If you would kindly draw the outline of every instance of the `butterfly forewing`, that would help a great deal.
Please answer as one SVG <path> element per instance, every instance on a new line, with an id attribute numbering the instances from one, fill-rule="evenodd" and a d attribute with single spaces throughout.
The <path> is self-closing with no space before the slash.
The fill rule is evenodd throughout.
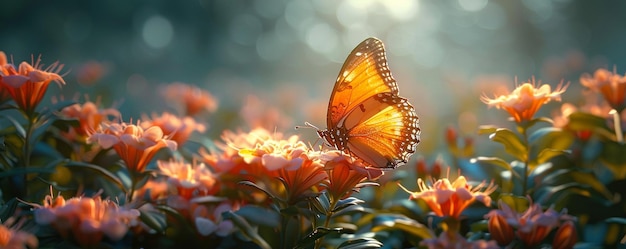
<path id="1" fill-rule="evenodd" d="M 397 82 L 392 77 L 387 65 L 387 61 L 384 47 L 382 42 L 375 38 L 369 38 L 362 42 L 350 53 L 341 69 L 330 98 L 327 115 L 327 123 L 328 127 L 335 127 L 343 117 L 360 103 L 370 97 L 379 93 L 389 92 L 397 96 L 398 92 Z"/>

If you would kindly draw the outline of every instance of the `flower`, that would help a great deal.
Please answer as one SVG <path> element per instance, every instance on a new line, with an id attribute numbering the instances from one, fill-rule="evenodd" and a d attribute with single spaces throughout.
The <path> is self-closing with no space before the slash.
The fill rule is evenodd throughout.
<path id="1" fill-rule="evenodd" d="M 97 245 L 105 236 L 114 241 L 122 239 L 128 231 L 129 227 L 135 224 L 139 215 L 139 211 L 135 209 L 127 209 L 119 206 L 114 202 L 102 199 L 100 196 L 90 197 L 76 197 L 66 200 L 60 196 L 54 198 L 49 194 L 44 200 L 43 206 L 34 204 L 35 208 L 34 212 L 35 222 L 40 225 L 51 225 L 65 238 L 72 238 L 80 245 L 85 247 Z"/>
<path id="2" fill-rule="evenodd" d="M 408 190 L 403 186 L 399 184 L 402 189 L 411 195 L 410 199 L 423 199 L 433 212 L 440 217 L 447 217 L 458 218 L 464 209 L 476 200 L 482 202 L 488 207 L 491 202 L 490 194 L 496 190 L 497 186 L 492 183 L 488 185 L 484 191 L 479 190 L 485 186 L 485 181 L 474 187 L 468 184 L 464 176 L 460 176 L 452 183 L 446 178 L 440 179 L 433 183 L 432 186 L 427 186 L 425 182 L 419 177 L 417 182 L 419 188 L 419 192 L 412 192 Z"/>
<path id="3" fill-rule="evenodd" d="M 563 223 L 556 232 L 553 240 L 552 247 L 554 249 L 571 249 L 576 243 L 578 239 L 576 228 L 574 224 L 571 220 L 568 220 Z"/>
<path id="4" fill-rule="evenodd" d="M 593 77 L 586 73 L 581 76 L 580 81 L 582 85 L 602 94 L 611 107 L 619 112 L 626 108 L 626 76 L 622 76 L 613 72 L 600 68 L 595 71 Z"/>
<path id="5" fill-rule="evenodd" d="M 207 91 L 201 89 L 195 86 L 183 83 L 173 83 L 161 88 L 161 92 L 167 102 L 176 104 L 178 108 L 182 109 L 181 113 L 185 115 L 192 116 L 204 111 L 213 112 L 217 109 L 217 99 Z"/>
<path id="6" fill-rule="evenodd" d="M 76 76 L 77 82 L 82 85 L 88 85 L 86 86 L 92 85 L 101 79 L 107 74 L 108 68 L 106 64 L 104 63 L 92 60 L 93 61 L 88 61 L 81 64 L 77 71 Z"/>
<path id="7" fill-rule="evenodd" d="M 161 128 L 166 135 L 167 133 L 171 140 L 176 141 L 178 145 L 184 144 L 188 139 L 192 132 L 196 131 L 200 132 L 204 132 L 206 129 L 205 125 L 198 123 L 192 118 L 187 116 L 187 117 L 180 118 L 175 115 L 165 112 L 159 116 L 153 115 L 152 120 L 142 121 L 141 126 L 146 129 L 152 126 L 157 126 Z"/>
<path id="8" fill-rule="evenodd" d="M 53 80 L 60 86 L 66 83 L 58 73 L 62 70 L 64 64 L 54 63 L 42 70 L 41 57 L 38 57 L 36 61 L 32 62 L 32 65 L 26 62 L 22 62 L 17 69 L 11 64 L 7 63 L 6 53 L 0 51 L 0 85 L 3 85 L 2 91 L 6 90 L 21 110 L 28 114 L 32 113 L 40 102 L 45 94 L 49 85 Z"/>
<path id="9" fill-rule="evenodd" d="M 132 172 L 143 172 L 147 165 L 154 156 L 158 150 L 166 147 L 172 150 L 176 150 L 177 146 L 176 142 L 168 139 L 163 134 L 161 128 L 154 126 L 144 129 L 136 125 L 124 123 L 112 123 L 110 124 L 103 124 L 100 130 L 95 133 L 91 134 L 87 141 L 93 143 L 97 143 L 104 148 L 108 148 L 113 147 L 116 152 L 125 163 L 128 170 Z"/>
<path id="10" fill-rule="evenodd" d="M 98 104 L 88 101 L 82 104 L 76 104 L 66 107 L 61 110 L 61 115 L 68 118 L 76 118 L 79 122 L 79 126 L 70 130 L 69 134 L 76 134 L 80 136 L 87 136 L 96 130 L 101 123 L 107 121 L 108 123 L 110 116 L 117 118 L 122 117 L 119 111 L 113 108 L 103 109 L 98 108 Z"/>
<path id="11" fill-rule="evenodd" d="M 539 204 L 531 204 L 527 210 L 523 213 L 517 213 L 501 200 L 499 203 L 499 209 L 493 210 L 488 213 L 484 218 L 495 219 L 494 218 L 501 219 L 497 216 L 503 217 L 510 226 L 516 228 L 516 237 L 520 239 L 526 246 L 530 247 L 538 245 L 545 239 L 552 230 L 554 228 L 558 226 L 561 220 L 572 220 L 572 217 L 563 213 L 559 213 L 551 208 L 548 209 L 544 212 Z"/>
<path id="12" fill-rule="evenodd" d="M 217 191 L 217 180 L 215 175 L 206 167 L 204 163 L 196 164 L 197 163 L 190 164 L 183 161 L 176 160 L 172 161 L 159 161 L 157 163 L 158 167 L 162 174 L 166 175 L 168 177 L 168 181 L 176 188 L 179 195 L 188 200 L 192 198 L 194 194 L 202 193 L 203 195 L 212 194 Z"/>
<path id="13" fill-rule="evenodd" d="M 441 174 L 441 171 L 442 167 L 447 166 L 444 161 L 442 157 L 437 157 L 437 158 L 432 164 L 429 168 L 426 161 L 423 157 L 419 157 L 417 160 L 415 168 L 418 177 L 421 178 L 431 177 L 435 178 L 439 178 Z"/>
<path id="14" fill-rule="evenodd" d="M 11 217 L 1 225 L 0 223 L 0 248 L 14 249 L 31 248 L 38 248 L 38 241 L 37 237 L 32 234 L 28 232 L 19 230 L 23 222 L 19 222 L 15 224 L 16 217 Z"/>
<path id="15" fill-rule="evenodd" d="M 324 163 L 324 168 L 328 175 L 328 182 L 326 188 L 332 199 L 335 201 L 345 198 L 354 190 L 369 185 L 377 185 L 374 183 L 364 183 L 365 180 L 379 178 L 383 173 L 383 171 L 379 169 L 370 167 L 366 168 L 360 161 L 355 159 L 336 150 L 332 150 L 321 154 L 321 158 Z"/>
<path id="16" fill-rule="evenodd" d="M 552 100 L 560 101 L 560 95 L 566 90 L 567 86 L 559 85 L 555 91 L 551 91 L 550 85 L 544 84 L 537 88 L 536 89 L 534 80 L 532 83 L 525 83 L 518 87 L 511 93 L 507 95 L 500 95 L 493 99 L 486 96 L 485 95 L 481 96 L 481 101 L 485 103 L 490 107 L 494 107 L 506 110 L 513 118 L 517 123 L 521 123 L 525 121 L 530 121 L 542 105 Z"/>
<path id="17" fill-rule="evenodd" d="M 486 240 L 469 241 L 459 234 L 455 232 L 454 233 L 446 232 L 442 232 L 439 237 L 426 239 L 420 242 L 420 245 L 425 246 L 430 249 L 455 249 L 459 248 L 478 249 L 499 249 L 499 248 L 495 241 L 484 241 Z"/>
<path id="18" fill-rule="evenodd" d="M 222 237 L 226 236 L 233 232 L 235 228 L 233 223 L 229 220 L 224 220 L 222 217 L 222 213 L 228 211 L 235 211 L 239 209 L 239 205 L 235 203 L 232 203 L 225 201 L 209 209 L 209 207 L 203 205 L 199 206 L 194 210 L 193 215 L 193 222 L 198 233 L 203 236 L 207 236 L 214 233 L 219 236 Z"/>
<path id="19" fill-rule="evenodd" d="M 497 241 L 500 246 L 505 246 L 510 244 L 514 240 L 515 236 L 513 229 L 507 222 L 505 217 L 498 213 L 496 213 L 489 217 L 488 225 L 488 229 L 490 233 L 492 238 Z"/>
<path id="20" fill-rule="evenodd" d="M 289 204 L 293 204 L 307 197 L 310 197 L 309 193 L 311 193 L 313 188 L 319 185 L 322 181 L 326 180 L 328 176 L 321 164 L 317 158 L 315 153 L 308 153 L 304 152 L 298 157 L 302 159 L 302 163 L 298 169 L 291 169 L 283 168 L 279 170 L 278 177 L 283 180 L 287 193 L 287 199 Z"/>

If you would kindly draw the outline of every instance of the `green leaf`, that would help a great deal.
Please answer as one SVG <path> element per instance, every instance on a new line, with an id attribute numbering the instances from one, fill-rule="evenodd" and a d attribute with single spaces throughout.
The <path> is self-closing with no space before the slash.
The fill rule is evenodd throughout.
<path id="1" fill-rule="evenodd" d="M 269 209 L 254 205 L 245 205 L 235 212 L 236 214 L 244 218 L 248 221 L 254 224 L 258 224 L 273 227 L 279 227 L 279 222 L 281 218 L 278 213 L 270 209 Z"/>
<path id="2" fill-rule="evenodd" d="M 539 165 L 544 163 L 557 156 L 565 154 L 569 154 L 572 152 L 569 150 L 562 150 L 547 148 L 545 149 L 544 149 L 538 154 L 534 160 L 533 166 L 534 165 Z M 532 166 L 530 170 L 533 170 L 534 166 L 533 168 Z"/>
<path id="3" fill-rule="evenodd" d="M 429 238 L 435 237 L 435 236 L 430 229 L 417 221 L 409 218 L 403 215 L 387 214 L 382 214 L 375 217 L 372 222 L 373 225 L 372 230 L 373 232 L 377 232 L 385 230 L 400 230 L 410 235 L 424 239 Z"/>
<path id="4" fill-rule="evenodd" d="M 332 211 L 332 212 L 336 212 L 353 205 L 358 205 L 366 202 L 362 200 L 355 197 L 349 197 L 338 201 L 336 206 Z"/>
<path id="5" fill-rule="evenodd" d="M 527 155 L 528 153 L 525 145 L 516 134 L 512 131 L 508 129 L 504 128 L 498 128 L 495 132 L 491 134 L 489 138 L 494 141 L 500 143 L 504 146 L 506 151 L 517 159 L 521 161 L 526 161 Z"/>
<path id="6" fill-rule="evenodd" d="M 271 246 L 258 234 L 257 229 L 253 227 L 241 216 L 232 211 L 228 211 L 221 214 L 224 219 L 231 220 L 235 226 L 239 229 L 244 236 L 251 240 L 260 247 L 264 249 L 271 249 Z"/>
<path id="7" fill-rule="evenodd" d="M 263 192 L 264 193 L 269 197 L 276 200 L 283 202 L 285 202 L 284 200 L 273 194 L 267 189 L 266 188 L 256 184 L 256 183 L 249 181 L 240 181 L 239 184 L 252 187 Z"/>
<path id="8" fill-rule="evenodd" d="M 363 206 L 355 205 L 350 205 L 352 206 L 347 206 L 341 209 L 334 212 L 333 212 L 332 216 L 333 218 L 348 214 L 358 212 L 358 213 L 362 213 L 366 212 L 367 208 L 366 210 Z"/>
<path id="9" fill-rule="evenodd" d="M 482 157 L 478 157 L 470 159 L 470 163 L 477 163 L 482 165 L 487 164 L 491 165 L 496 166 L 505 170 L 509 171 L 513 170 L 510 164 L 502 159 L 497 157 L 484 157 L 480 156 Z"/>
<path id="10" fill-rule="evenodd" d="M 329 213 L 330 209 L 330 201 L 328 197 L 328 192 L 325 191 L 320 195 L 314 198 L 314 200 L 310 202 L 313 203 L 314 207 L 318 210 L 320 214 L 325 214 Z"/>
<path id="11" fill-rule="evenodd" d="M 491 134 L 495 132 L 496 132 L 497 129 L 499 129 L 499 127 L 492 125 L 480 125 L 478 129 L 478 134 L 480 135 L 487 134 Z"/>
<path id="12" fill-rule="evenodd" d="M 317 240 L 329 234 L 341 234 L 343 230 L 343 228 L 333 228 L 317 227 L 317 228 L 313 230 L 313 231 L 303 238 L 296 244 L 294 248 L 300 249 L 301 248 L 308 248 Z"/>
<path id="13" fill-rule="evenodd" d="M 91 164 L 83 162 L 71 161 L 67 161 L 69 162 L 64 163 L 64 166 L 72 168 L 83 169 L 87 169 L 92 171 L 98 174 L 118 186 L 120 189 L 125 190 L 126 188 L 120 179 L 115 175 L 110 172 L 104 168 L 98 165 Z"/>
<path id="14" fill-rule="evenodd" d="M 596 191 L 603 196 L 606 200 L 612 200 L 613 196 L 611 192 L 606 188 L 606 185 L 599 181 L 599 180 L 593 172 L 589 171 L 583 171 L 575 169 L 560 169 L 545 177 L 541 183 L 544 185 L 555 186 L 567 184 L 572 182 L 578 184 L 587 186 L 592 189 Z"/>
<path id="15" fill-rule="evenodd" d="M 140 211 L 140 215 L 139 217 L 142 222 L 152 229 L 159 233 L 163 233 L 167 227 L 167 223 L 164 215 L 160 213 L 152 211 L 148 211 L 138 210 Z"/>
<path id="16" fill-rule="evenodd" d="M 19 136 L 21 139 L 25 138 L 26 131 L 25 130 L 20 123 L 11 116 L 1 116 L 3 117 L 10 121 L 13 125 L 13 126 L 16 130 L 16 132 Z"/>
<path id="17" fill-rule="evenodd" d="M 379 241 L 373 238 L 357 238 L 359 239 L 354 239 L 348 240 L 340 244 L 337 248 L 340 249 L 356 249 L 375 248 L 379 248 L 383 247 L 383 244 Z"/>

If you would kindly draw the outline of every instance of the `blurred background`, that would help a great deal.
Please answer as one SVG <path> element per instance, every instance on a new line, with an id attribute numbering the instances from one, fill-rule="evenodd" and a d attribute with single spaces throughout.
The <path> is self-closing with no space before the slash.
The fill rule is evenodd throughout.
<path id="1" fill-rule="evenodd" d="M 285 133 L 305 135 L 314 141 L 315 132 L 306 130 L 293 130 L 293 126 L 307 121 L 324 128 L 328 100 L 337 74 L 348 53 L 361 41 L 370 36 L 379 37 L 386 45 L 390 67 L 399 85 L 401 95 L 408 98 L 418 111 L 423 132 L 419 152 L 427 153 L 441 146 L 444 128 L 449 125 L 457 126 L 462 133 L 473 134 L 479 124 L 506 123 L 507 113 L 489 109 L 478 100 L 481 95 L 514 88 L 516 79 L 521 83 L 533 77 L 554 87 L 561 82 L 572 82 L 563 100 L 573 102 L 580 101 L 580 74 L 604 67 L 623 73 L 626 68 L 626 35 L 624 31 L 626 2 L 614 1 L 525 0 L 521 1 L 458 0 L 442 1 L 388 0 L 270 0 L 98 1 L 64 0 L 55 1 L 3 0 L 0 10 L 0 48 L 17 64 L 41 53 L 45 65 L 58 60 L 66 65 L 66 85 L 60 90 L 52 85 L 50 97 L 101 99 L 103 107 L 117 106 L 121 111 L 125 121 L 168 109 L 156 89 L 163 84 L 182 82 L 196 85 L 213 93 L 219 100 L 219 111 L 203 120 L 211 125 L 209 135 L 215 138 L 225 129 L 245 128 L 239 116 L 240 109 L 247 104 L 265 108 L 275 108 L 282 118 L 276 129 Z M 547 116 L 560 105 L 552 104 L 543 110 Z"/>

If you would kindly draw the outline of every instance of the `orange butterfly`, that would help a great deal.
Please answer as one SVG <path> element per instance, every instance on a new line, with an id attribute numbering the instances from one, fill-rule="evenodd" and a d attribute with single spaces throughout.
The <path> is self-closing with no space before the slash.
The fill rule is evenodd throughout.
<path id="1" fill-rule="evenodd" d="M 405 98 L 398 96 L 398 86 L 388 67 L 385 50 L 382 41 L 376 38 L 368 38 L 359 44 L 348 56 L 342 67 L 333 89 L 329 102 L 327 113 L 327 130 L 317 130 L 317 134 L 330 146 L 360 159 L 368 166 L 385 169 L 393 169 L 407 162 L 410 156 L 415 152 L 416 146 L 420 141 L 419 119 L 415 112 L 414 108 Z"/>

